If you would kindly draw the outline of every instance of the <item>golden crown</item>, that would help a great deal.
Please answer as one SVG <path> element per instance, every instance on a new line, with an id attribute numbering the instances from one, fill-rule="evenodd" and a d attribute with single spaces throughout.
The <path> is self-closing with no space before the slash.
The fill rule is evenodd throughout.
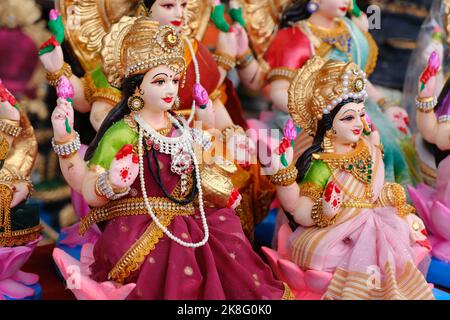
<path id="1" fill-rule="evenodd" d="M 145 17 L 136 18 L 128 17 L 123 17 L 120 21 L 113 26 L 110 31 L 103 39 L 103 44 L 101 52 L 104 71 L 110 84 L 115 87 L 120 87 L 124 78 L 144 73 L 153 68 L 162 65 L 166 65 L 175 72 L 184 72 L 186 64 L 184 57 L 184 45 L 182 40 L 173 27 L 169 26 L 159 26 L 159 23 L 151 20 Z"/>
<path id="2" fill-rule="evenodd" d="M 338 61 L 329 60 L 327 61 L 320 57 L 316 56 L 308 61 L 296 74 L 290 85 L 289 91 L 288 108 L 291 116 L 295 123 L 311 135 L 315 135 L 318 121 L 326 114 L 330 113 L 338 104 L 347 99 L 352 98 L 365 101 L 367 97 L 366 87 L 367 81 L 365 72 L 352 62 L 347 63 Z"/>

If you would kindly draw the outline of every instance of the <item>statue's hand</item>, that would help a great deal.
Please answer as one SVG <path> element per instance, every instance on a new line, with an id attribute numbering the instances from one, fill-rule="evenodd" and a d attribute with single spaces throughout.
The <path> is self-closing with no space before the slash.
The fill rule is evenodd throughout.
<path id="1" fill-rule="evenodd" d="M 390 106 L 385 112 L 385 113 L 391 122 L 395 125 L 397 129 L 405 135 L 409 134 L 408 126 L 409 122 L 409 118 L 408 114 L 405 109 L 402 108 L 398 106 Z"/>
<path id="2" fill-rule="evenodd" d="M 419 79 L 418 88 L 418 96 L 422 98 L 433 97 L 435 93 L 436 87 L 436 76 L 439 70 L 440 66 L 440 58 L 437 52 L 433 51 L 429 57 L 427 66 L 421 75 Z"/>
<path id="3" fill-rule="evenodd" d="M 276 148 L 272 150 L 270 162 L 270 163 L 267 170 L 266 168 L 266 173 L 270 175 L 276 174 L 279 170 L 286 168 L 285 163 L 288 167 L 292 164 L 294 155 L 294 150 L 292 146 L 288 146 L 285 150 L 280 150 L 279 146 L 276 147 Z M 284 151 L 285 164 L 284 165 L 281 159 L 281 153 L 283 153 L 279 151 Z"/>
<path id="4" fill-rule="evenodd" d="M 72 140 L 75 136 L 73 130 L 68 130 L 67 125 L 72 129 L 74 121 L 74 112 L 71 103 L 64 99 L 59 98 L 57 101 L 57 105 L 54 110 L 51 117 L 52 124 L 53 128 L 54 138 L 56 142 L 60 144 L 64 144 Z"/>
<path id="5" fill-rule="evenodd" d="M 237 56 L 244 56 L 249 47 L 249 41 L 247 33 L 245 29 L 238 23 L 237 23 L 233 25 L 233 32 L 235 35 L 237 47 L 237 53 L 236 51 Z"/>
<path id="6" fill-rule="evenodd" d="M 216 51 L 222 53 L 226 54 L 234 58 L 236 57 L 237 53 L 237 46 L 236 34 L 233 32 L 219 32 Z"/>
<path id="7" fill-rule="evenodd" d="M 357 26 L 361 31 L 365 33 L 369 31 L 369 24 L 367 16 L 365 13 L 361 13 L 360 17 L 352 16 L 352 20 Z"/>
<path id="8" fill-rule="evenodd" d="M 138 155 L 134 153 L 132 144 L 128 144 L 123 146 L 115 156 L 110 166 L 109 173 L 109 180 L 114 190 L 122 190 L 127 188 L 131 186 L 134 182 L 138 175 L 139 171 L 139 159 Z"/>
<path id="9" fill-rule="evenodd" d="M 256 152 L 256 146 L 252 140 L 248 136 L 244 134 L 239 132 L 235 132 L 235 133 L 229 136 L 227 142 L 227 149 L 231 154 L 236 162 L 242 166 L 246 167 L 250 165 L 255 158 Z"/>
<path id="10" fill-rule="evenodd" d="M 228 201 L 227 207 L 232 209 L 235 210 L 239 205 L 241 203 L 242 197 L 237 188 L 234 188 L 232 193 Z"/>
<path id="11" fill-rule="evenodd" d="M 29 190 L 28 186 L 26 182 L 19 182 L 14 184 L 14 188 L 15 188 L 13 195 L 13 197 L 11 203 L 11 208 L 12 208 L 16 206 L 26 200 L 29 195 Z"/>
<path id="12" fill-rule="evenodd" d="M 431 251 L 431 245 L 428 239 L 427 238 L 427 232 L 425 226 L 423 222 L 417 215 L 413 214 L 409 214 L 404 218 L 411 231 L 410 235 L 410 239 L 412 243 L 417 243 L 422 246 L 425 247 L 429 248 Z"/>
<path id="13" fill-rule="evenodd" d="M 45 69 L 49 72 L 54 73 L 58 71 L 63 67 L 64 61 L 64 57 L 62 49 L 60 45 L 56 45 L 56 47 L 50 52 L 42 54 L 39 58 Z"/>
<path id="14" fill-rule="evenodd" d="M 338 212 L 342 203 L 342 198 L 341 191 L 337 184 L 333 181 L 330 181 L 327 186 L 324 192 L 322 203 L 323 207 L 323 214 L 329 218 L 333 218 Z"/>
<path id="15" fill-rule="evenodd" d="M 0 119 L 14 120 L 16 121 L 20 120 L 20 114 L 19 110 L 15 107 L 16 103 L 16 99 L 15 98 L 3 84 L 0 79 Z"/>

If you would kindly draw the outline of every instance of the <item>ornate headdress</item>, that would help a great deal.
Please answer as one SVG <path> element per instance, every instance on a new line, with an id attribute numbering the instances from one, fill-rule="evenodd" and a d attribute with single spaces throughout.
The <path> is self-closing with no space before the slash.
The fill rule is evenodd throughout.
<path id="1" fill-rule="evenodd" d="M 103 44 L 101 52 L 103 63 L 103 68 L 108 80 L 112 86 L 119 88 L 124 78 L 144 73 L 153 68 L 164 64 L 176 72 L 184 72 L 186 65 L 184 57 L 184 47 L 183 42 L 173 27 L 169 26 L 165 26 L 159 27 L 159 23 L 143 17 L 137 18 L 123 17 L 119 22 L 112 27 L 110 31 L 103 39 Z"/>
<path id="2" fill-rule="evenodd" d="M 288 94 L 289 95 L 288 106 L 289 112 L 295 123 L 311 135 L 315 135 L 317 128 L 317 124 L 324 114 L 328 114 L 340 103 L 348 98 L 352 98 L 365 100 L 367 98 L 366 85 L 366 74 L 357 65 L 352 62 L 347 63 L 330 60 L 327 61 L 320 57 L 316 56 L 308 61 L 296 74 L 291 83 Z"/>

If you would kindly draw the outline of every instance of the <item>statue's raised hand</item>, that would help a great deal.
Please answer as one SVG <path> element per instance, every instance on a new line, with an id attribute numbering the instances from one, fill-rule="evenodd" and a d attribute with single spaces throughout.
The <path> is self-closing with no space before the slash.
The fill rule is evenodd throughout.
<path id="1" fill-rule="evenodd" d="M 49 72 L 54 73 L 58 71 L 63 67 L 64 59 L 63 52 L 60 45 L 64 39 L 64 28 L 61 16 L 57 10 L 53 9 L 50 12 L 48 25 L 50 30 L 53 34 L 51 38 L 41 45 L 39 53 L 40 59 L 45 69 Z"/>
<path id="2" fill-rule="evenodd" d="M 131 186 L 134 182 L 138 175 L 139 171 L 139 158 L 137 154 L 133 151 L 133 144 L 128 144 L 123 146 L 115 156 L 110 166 L 109 173 L 109 180 L 114 190 L 122 190 L 127 188 Z"/>
<path id="3" fill-rule="evenodd" d="M 0 119 L 13 120 L 17 121 L 20 120 L 20 113 L 17 106 L 17 102 L 15 98 L 3 84 L 1 80 L 0 81 Z"/>
<path id="4" fill-rule="evenodd" d="M 341 191 L 338 185 L 334 181 L 330 181 L 327 185 L 324 192 L 322 200 L 323 214 L 330 219 L 334 217 L 338 212 L 341 206 L 342 202 L 342 198 Z"/>
<path id="5" fill-rule="evenodd" d="M 429 57 L 426 69 L 424 70 L 419 79 L 418 88 L 418 96 L 422 98 L 433 97 L 435 93 L 436 87 L 436 76 L 439 70 L 440 66 L 440 58 L 437 52 L 433 51 Z"/>
<path id="6" fill-rule="evenodd" d="M 54 110 L 51 117 L 52 124 L 53 128 L 54 138 L 57 143 L 62 144 L 66 143 L 70 141 L 74 138 L 74 130 L 67 130 L 67 126 L 73 129 L 74 117 L 74 113 L 73 108 L 70 102 L 65 99 L 59 98 L 57 101 L 57 105 Z"/>

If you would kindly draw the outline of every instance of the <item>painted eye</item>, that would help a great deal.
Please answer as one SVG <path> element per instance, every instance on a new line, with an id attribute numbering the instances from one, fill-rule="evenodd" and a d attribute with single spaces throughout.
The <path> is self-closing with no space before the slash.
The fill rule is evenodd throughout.
<path id="1" fill-rule="evenodd" d="M 173 83 L 177 85 L 178 84 L 180 80 L 179 79 L 175 79 L 174 78 Z"/>
<path id="2" fill-rule="evenodd" d="M 351 121 L 355 118 L 352 116 L 348 116 L 342 119 L 340 120 L 345 121 Z"/>
<path id="3" fill-rule="evenodd" d="M 158 86 L 162 86 L 165 82 L 165 80 L 161 79 L 157 80 L 156 80 L 153 82 L 151 83 L 158 85 Z"/>
<path id="4" fill-rule="evenodd" d="M 164 5 L 162 5 L 165 9 L 169 9 L 168 10 L 173 8 L 174 5 L 172 4 L 168 4 Z"/>
<path id="5" fill-rule="evenodd" d="M 184 8 L 188 7 L 187 6 L 187 3 L 183 3 L 182 6 Z"/>

